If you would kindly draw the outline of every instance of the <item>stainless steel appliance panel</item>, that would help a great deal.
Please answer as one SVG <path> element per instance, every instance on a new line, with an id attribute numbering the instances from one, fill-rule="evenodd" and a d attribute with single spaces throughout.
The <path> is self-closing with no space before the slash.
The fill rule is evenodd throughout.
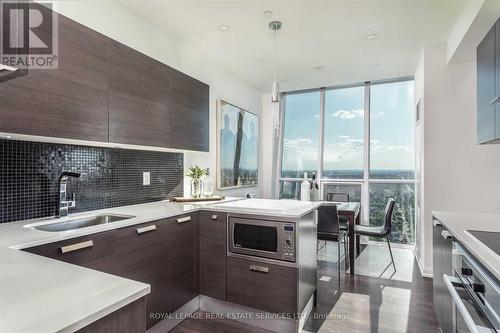
<path id="1" fill-rule="evenodd" d="M 290 262 L 295 262 L 296 252 L 296 228 L 295 223 L 283 221 L 273 221 L 260 219 L 236 217 L 229 217 L 228 236 L 228 249 L 230 253 L 235 253 Z"/>
<path id="2" fill-rule="evenodd" d="M 500 329 L 500 290 L 498 281 L 487 272 L 458 242 L 453 242 L 453 276 L 445 275 L 443 277 L 446 286 L 453 299 L 454 305 L 453 321 L 454 325 L 454 332 L 498 332 Z"/>

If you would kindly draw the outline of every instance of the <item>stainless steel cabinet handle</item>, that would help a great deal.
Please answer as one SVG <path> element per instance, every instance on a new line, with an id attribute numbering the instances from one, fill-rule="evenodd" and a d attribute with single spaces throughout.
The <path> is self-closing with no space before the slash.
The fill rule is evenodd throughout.
<path id="1" fill-rule="evenodd" d="M 269 273 L 269 269 L 270 268 L 261 266 L 255 265 L 250 265 L 250 267 L 249 267 L 251 271 L 254 271 L 264 273 Z"/>
<path id="2" fill-rule="evenodd" d="M 452 234 L 446 230 L 444 230 L 441 232 L 441 236 L 445 239 L 453 238 Z"/>
<path id="3" fill-rule="evenodd" d="M 467 310 L 459 295 L 455 289 L 451 280 L 452 279 L 456 279 L 444 274 L 443 277 L 444 282 L 448 290 L 452 297 L 454 303 L 462 316 L 464 321 L 470 332 L 479 333 L 478 328 L 473 319 Z"/>
<path id="4" fill-rule="evenodd" d="M 93 241 L 91 240 L 87 241 L 75 244 L 66 246 L 60 248 L 61 253 L 66 253 L 83 249 L 93 247 Z"/>
<path id="5" fill-rule="evenodd" d="M 185 217 L 179 218 L 177 220 L 178 223 L 183 223 L 191 221 L 191 217 L 189 216 Z"/>
<path id="6" fill-rule="evenodd" d="M 217 215 L 212 215 L 211 219 L 215 221 L 219 218 L 218 217 Z"/>
<path id="7" fill-rule="evenodd" d="M 439 226 L 442 224 L 437 220 L 433 219 L 433 227 Z"/>
<path id="8" fill-rule="evenodd" d="M 500 99 L 500 95 L 497 96 L 497 97 L 492 100 L 489 104 L 490 105 L 491 105 L 499 101 Z"/>
<path id="9" fill-rule="evenodd" d="M 149 226 L 143 227 L 141 228 L 137 228 L 136 230 L 138 235 L 139 234 L 140 234 L 156 230 L 156 225 L 151 225 Z"/>

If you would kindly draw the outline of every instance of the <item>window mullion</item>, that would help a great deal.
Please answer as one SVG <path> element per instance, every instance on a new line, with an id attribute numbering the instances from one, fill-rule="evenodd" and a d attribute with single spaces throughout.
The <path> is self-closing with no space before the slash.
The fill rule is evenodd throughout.
<path id="1" fill-rule="evenodd" d="M 321 87 L 320 92 L 320 114 L 319 145 L 319 151 L 317 171 L 316 178 L 319 184 L 323 176 L 324 148 L 324 134 L 325 130 L 324 126 L 325 110 L 325 89 Z M 323 188 L 324 187 L 320 186 L 320 198 L 323 198 Z"/>
<path id="2" fill-rule="evenodd" d="M 364 172 L 362 192 L 362 221 L 369 221 L 369 186 L 370 164 L 370 83 L 366 81 L 365 85 L 364 106 L 364 160 L 363 164 Z"/>

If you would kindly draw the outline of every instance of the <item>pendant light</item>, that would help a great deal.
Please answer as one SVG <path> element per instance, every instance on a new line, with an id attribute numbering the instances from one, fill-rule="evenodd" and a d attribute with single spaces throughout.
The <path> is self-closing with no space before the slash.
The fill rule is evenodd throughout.
<path id="1" fill-rule="evenodd" d="M 274 21 L 269 23 L 269 29 L 274 31 L 274 77 L 272 85 L 271 96 L 271 104 L 273 120 L 273 128 L 277 137 L 279 135 L 280 119 L 280 98 L 279 83 L 277 79 L 277 32 L 282 28 L 282 23 L 278 21 Z"/>

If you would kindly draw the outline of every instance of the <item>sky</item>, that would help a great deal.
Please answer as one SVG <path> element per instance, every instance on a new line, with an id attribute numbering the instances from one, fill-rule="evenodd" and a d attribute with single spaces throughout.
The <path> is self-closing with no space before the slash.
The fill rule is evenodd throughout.
<path id="1" fill-rule="evenodd" d="M 406 81 L 386 84 L 372 85 L 370 89 L 370 142 L 370 163 L 372 170 L 403 170 L 414 169 L 414 81 Z M 364 125 L 364 86 L 330 90 L 325 92 L 325 123 L 324 170 L 361 170 L 363 165 Z M 283 170 L 299 170 L 316 169 L 319 156 L 319 148 L 320 92 L 316 91 L 304 93 L 287 95 L 284 128 L 284 143 Z"/>

